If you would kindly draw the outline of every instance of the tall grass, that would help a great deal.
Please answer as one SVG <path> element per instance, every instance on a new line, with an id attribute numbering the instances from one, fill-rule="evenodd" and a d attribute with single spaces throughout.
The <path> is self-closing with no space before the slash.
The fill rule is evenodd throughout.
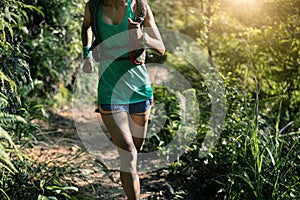
<path id="1" fill-rule="evenodd" d="M 233 144 L 230 144 L 236 154 L 231 157 L 232 162 L 231 171 L 227 176 L 230 184 L 224 183 L 227 193 L 225 196 L 226 199 L 294 199 L 295 197 L 300 195 L 299 190 L 300 186 L 299 183 L 299 155 L 297 159 L 297 154 L 299 151 L 299 132 L 287 133 L 286 130 L 292 123 L 292 121 L 280 129 L 280 124 L 282 104 L 282 99 L 280 96 L 276 120 L 274 128 L 270 128 L 271 124 L 266 124 L 260 115 L 259 102 L 259 90 L 257 80 L 256 82 L 256 91 L 255 102 L 253 107 L 253 111 L 248 112 L 246 132 L 236 136 Z M 241 144 L 240 148 L 236 148 L 235 142 Z M 267 125 L 267 129 L 263 127 Z"/>

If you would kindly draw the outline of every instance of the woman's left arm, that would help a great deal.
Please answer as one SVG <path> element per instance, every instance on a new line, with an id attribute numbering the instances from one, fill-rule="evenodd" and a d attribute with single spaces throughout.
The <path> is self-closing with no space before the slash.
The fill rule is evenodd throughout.
<path id="1" fill-rule="evenodd" d="M 163 42 L 159 31 L 157 26 L 151 9 L 149 5 L 147 5 L 147 14 L 145 18 L 143 23 L 145 30 L 144 35 L 144 41 L 147 48 L 149 48 L 153 49 L 161 55 L 164 55 L 165 51 L 165 47 Z"/>

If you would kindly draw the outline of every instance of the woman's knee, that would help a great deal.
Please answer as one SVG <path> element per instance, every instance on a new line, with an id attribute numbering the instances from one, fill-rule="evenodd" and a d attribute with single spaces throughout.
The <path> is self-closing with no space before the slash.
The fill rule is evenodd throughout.
<path id="1" fill-rule="evenodd" d="M 119 149 L 120 160 L 121 164 L 121 171 L 132 172 L 136 172 L 137 156 L 137 151 L 135 147 L 134 146 L 126 150 L 122 149 Z"/>

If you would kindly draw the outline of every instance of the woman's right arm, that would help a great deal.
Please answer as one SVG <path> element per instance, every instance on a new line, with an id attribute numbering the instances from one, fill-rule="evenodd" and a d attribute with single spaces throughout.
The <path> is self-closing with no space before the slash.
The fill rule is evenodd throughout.
<path id="1" fill-rule="evenodd" d="M 92 27 L 91 16 L 88 3 L 85 5 L 85 9 L 84 18 L 82 23 L 81 38 L 82 42 L 82 46 L 83 56 L 84 60 L 82 68 L 83 72 L 88 73 L 90 73 L 94 71 L 93 67 L 92 54 L 90 50 L 89 52 L 89 49 L 92 43 L 92 36 L 93 38 Z"/>
<path id="2" fill-rule="evenodd" d="M 91 16 L 88 3 L 85 5 L 85 9 L 84 18 L 82 24 L 81 36 L 82 42 L 82 46 L 85 47 L 87 46 L 90 47 L 92 43 L 92 27 Z"/>

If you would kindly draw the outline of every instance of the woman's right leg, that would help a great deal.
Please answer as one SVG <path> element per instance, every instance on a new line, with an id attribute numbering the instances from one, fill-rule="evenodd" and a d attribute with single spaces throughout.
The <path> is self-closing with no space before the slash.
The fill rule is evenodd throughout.
<path id="1" fill-rule="evenodd" d="M 120 171 L 120 176 L 123 188 L 129 200 L 135 200 L 139 199 L 140 191 L 140 186 L 138 174 L 136 170 L 137 160 L 137 153 L 132 136 L 129 125 L 129 114 L 125 112 L 121 112 L 108 115 L 102 115 L 103 121 L 107 129 L 111 135 L 113 142 L 118 148 L 120 159 L 121 164 Z"/>

